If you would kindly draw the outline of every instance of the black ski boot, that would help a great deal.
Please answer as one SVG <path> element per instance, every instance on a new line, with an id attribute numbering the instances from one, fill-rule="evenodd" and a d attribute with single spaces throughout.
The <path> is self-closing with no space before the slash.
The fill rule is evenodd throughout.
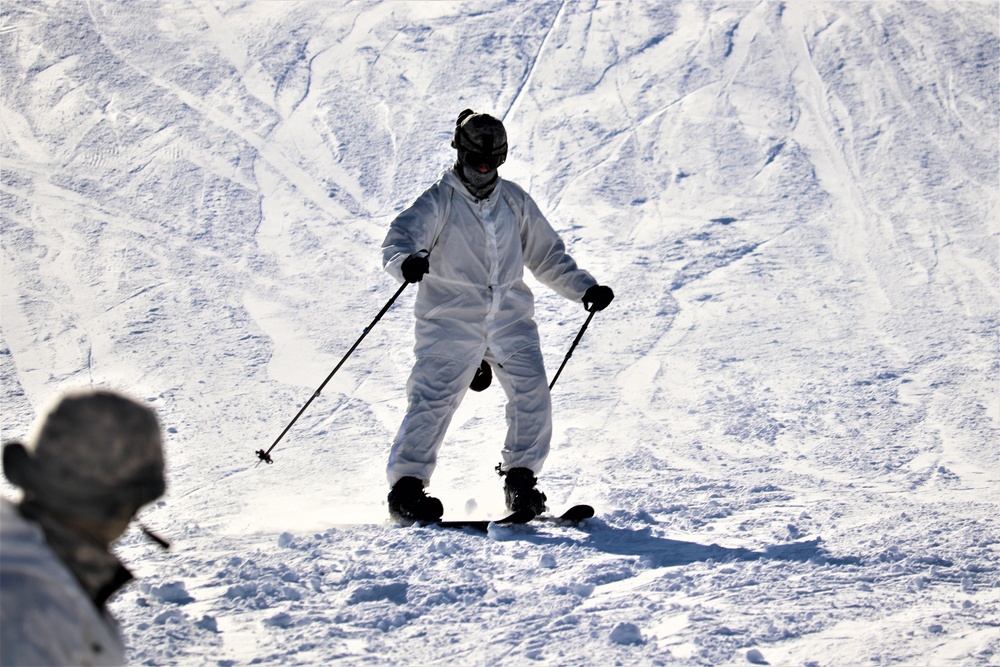
<path id="1" fill-rule="evenodd" d="M 546 509 L 545 503 L 546 499 L 545 494 L 535 488 L 537 481 L 533 472 L 527 468 L 514 468 L 506 471 L 505 490 L 505 497 L 507 508 L 513 512 L 529 510 L 537 515 L 543 513 Z"/>
<path id="2" fill-rule="evenodd" d="M 388 505 L 391 518 L 400 523 L 407 524 L 416 521 L 437 521 L 443 516 L 443 506 L 440 500 L 427 495 L 424 490 L 422 481 L 418 478 L 407 476 L 397 481 L 388 495 Z"/>

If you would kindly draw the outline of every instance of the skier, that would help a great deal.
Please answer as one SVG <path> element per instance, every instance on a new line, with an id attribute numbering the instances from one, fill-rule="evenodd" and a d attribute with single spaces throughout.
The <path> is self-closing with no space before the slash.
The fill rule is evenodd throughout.
<path id="1" fill-rule="evenodd" d="M 522 277 L 526 266 L 540 282 L 591 310 L 604 310 L 614 298 L 613 291 L 579 268 L 532 198 L 517 184 L 500 178 L 497 171 L 507 157 L 507 135 L 501 120 L 468 109 L 458 116 L 451 146 L 457 150 L 457 162 L 392 222 L 382 247 L 384 269 L 400 281 L 419 283 L 415 307 L 415 361 L 407 385 L 408 408 L 391 448 L 387 469 L 390 486 L 388 501 L 390 515 L 399 523 L 439 520 L 443 513 L 442 502 L 424 492 L 435 467 L 437 454 L 451 420 L 471 382 L 481 391 L 494 373 L 505 391 L 508 428 L 499 471 L 505 478 L 505 500 L 510 511 L 544 512 L 546 496 L 536 487 L 537 477 L 549 450 L 552 430 L 550 399 L 534 314 L 533 296 Z"/>
<path id="2" fill-rule="evenodd" d="M 3 445 L 3 467 L 6 478 L 24 491 L 18 506 L 4 499 L 0 505 L 0 665 L 112 665 L 124 663 L 124 647 L 116 625 L 105 606 L 106 600 L 133 577 L 109 551 L 110 546 L 124 531 L 140 507 L 162 495 L 165 487 L 160 427 L 152 410 L 116 393 L 102 390 L 66 394 L 43 419 L 28 446 L 16 442 Z"/>

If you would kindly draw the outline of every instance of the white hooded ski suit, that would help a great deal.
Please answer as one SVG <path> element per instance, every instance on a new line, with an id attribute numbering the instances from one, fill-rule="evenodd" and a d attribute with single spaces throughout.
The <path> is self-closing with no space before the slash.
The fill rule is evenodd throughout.
<path id="1" fill-rule="evenodd" d="M 598 281 L 578 267 L 531 197 L 520 186 L 500 178 L 489 197 L 478 201 L 451 169 L 393 220 L 382 247 L 385 270 L 402 282 L 402 263 L 410 255 L 429 252 L 429 271 L 419 283 L 415 307 L 416 360 L 407 385 L 408 409 L 392 447 L 387 471 L 390 485 L 406 475 L 429 481 L 447 427 L 481 361 L 487 359 L 506 393 L 508 431 L 503 452 L 503 469 L 525 467 L 539 473 L 551 441 L 551 407 L 534 314 L 533 296 L 523 279 L 525 266 L 541 282 L 571 300 L 580 301 L 587 289 Z"/>
<path id="2" fill-rule="evenodd" d="M 124 665 L 124 648 L 115 623 L 99 610 L 66 566 L 47 544 L 40 528 L 20 515 L 14 505 L 5 500 L 0 500 L 0 622 L 0 664 L 24 666 L 32 665 L 59 666 Z"/>

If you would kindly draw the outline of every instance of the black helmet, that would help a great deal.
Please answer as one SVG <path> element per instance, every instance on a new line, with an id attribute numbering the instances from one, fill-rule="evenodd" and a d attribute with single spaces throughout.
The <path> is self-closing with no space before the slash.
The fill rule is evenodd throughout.
<path id="1" fill-rule="evenodd" d="M 451 146 L 458 150 L 458 159 L 461 164 L 479 170 L 484 164 L 491 170 L 495 170 L 505 162 L 507 154 L 507 139 L 505 129 L 501 121 L 487 114 L 475 113 L 469 108 L 460 113 L 456 122 L 456 127 Z"/>

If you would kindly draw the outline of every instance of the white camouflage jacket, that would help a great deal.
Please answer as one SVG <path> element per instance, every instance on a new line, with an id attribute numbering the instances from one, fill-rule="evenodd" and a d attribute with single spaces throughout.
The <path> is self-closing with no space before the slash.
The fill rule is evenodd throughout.
<path id="1" fill-rule="evenodd" d="M 0 500 L 0 664 L 17 666 L 42 665 L 49 667 L 60 665 L 87 666 L 124 664 L 124 648 L 113 621 L 99 610 L 64 564 L 47 544 L 40 527 L 22 517 L 14 505 L 6 500 Z"/>
<path id="2" fill-rule="evenodd" d="M 445 356 L 478 365 L 488 345 L 501 364 L 516 351 L 538 342 L 533 296 L 523 279 L 525 266 L 542 283 L 571 300 L 580 301 L 586 290 L 598 282 L 587 272 L 579 268 L 532 198 L 517 184 L 500 179 L 488 199 L 476 200 L 451 168 L 394 220 L 382 245 L 384 270 L 403 282 L 401 264 L 409 255 L 429 250 L 430 271 L 419 284 L 415 307 L 416 323 L 416 356 Z"/>

